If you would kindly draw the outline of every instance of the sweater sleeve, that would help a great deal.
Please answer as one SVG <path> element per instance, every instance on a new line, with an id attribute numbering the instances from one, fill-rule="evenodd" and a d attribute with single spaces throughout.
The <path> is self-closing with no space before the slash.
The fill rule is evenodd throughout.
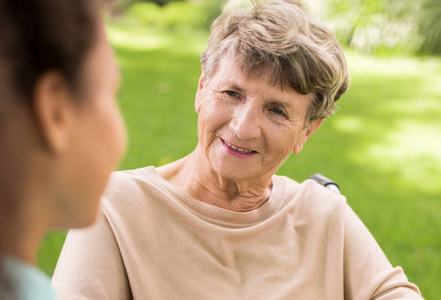
<path id="1" fill-rule="evenodd" d="M 70 230 L 65 241 L 52 281 L 52 285 L 59 299 L 131 299 L 130 289 L 122 258 L 120 254 L 119 248 L 107 219 L 104 214 L 100 214 L 98 220 L 92 227 L 85 229 Z"/>
<path id="2" fill-rule="evenodd" d="M 409 283 L 403 271 L 400 267 L 393 268 L 378 244 L 365 226 L 352 210 L 349 206 L 347 206 L 345 223 L 344 244 L 344 270 L 345 292 L 345 299 L 379 299 L 383 300 L 390 299 L 422 299 L 418 288 L 413 284 Z"/>

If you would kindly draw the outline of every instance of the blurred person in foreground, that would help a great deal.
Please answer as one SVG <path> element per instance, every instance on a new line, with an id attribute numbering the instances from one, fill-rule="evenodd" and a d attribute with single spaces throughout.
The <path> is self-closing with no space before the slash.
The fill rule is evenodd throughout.
<path id="1" fill-rule="evenodd" d="M 252 11 L 221 15 L 213 24 L 207 49 L 202 55 L 202 69 L 194 105 L 198 116 L 198 143 L 194 151 L 184 158 L 159 168 L 149 167 L 115 173 L 104 197 L 100 221 L 91 229 L 71 231 L 68 235 L 52 282 L 60 291 L 63 299 L 277 299 L 372 299 L 421 298 L 417 287 L 409 282 L 400 267 L 393 268 L 368 230 L 346 203 L 346 199 L 310 180 L 300 183 L 274 173 L 291 153 L 298 154 L 309 137 L 335 109 L 335 103 L 348 88 L 348 74 L 344 55 L 333 34 L 321 23 L 309 15 L 299 0 L 276 0 L 255 5 Z"/>
<path id="2" fill-rule="evenodd" d="M 117 166 L 126 142 L 125 130 L 115 99 L 119 84 L 119 72 L 115 64 L 112 51 L 107 41 L 100 14 L 103 4 L 90 0 L 0 0 L 0 242 L 0 299 L 54 299 L 54 294 L 50 285 L 50 279 L 35 267 L 38 245 L 48 229 L 84 227 L 91 225 L 97 216 L 99 200 L 111 173 Z"/>

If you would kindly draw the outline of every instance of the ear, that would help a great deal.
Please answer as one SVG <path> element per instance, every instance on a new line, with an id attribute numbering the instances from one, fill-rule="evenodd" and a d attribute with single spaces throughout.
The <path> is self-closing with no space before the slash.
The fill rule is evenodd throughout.
<path id="1" fill-rule="evenodd" d="M 204 68 L 202 65 L 201 69 L 202 69 L 201 75 L 198 82 L 198 88 L 196 93 L 195 102 L 195 107 L 196 113 L 199 113 L 201 104 L 201 94 L 205 84 L 205 79 Z"/>
<path id="2" fill-rule="evenodd" d="M 293 150 L 294 154 L 299 154 L 301 151 L 308 138 L 319 128 L 323 121 L 323 119 L 321 119 L 314 122 L 307 128 L 306 127 L 306 131 L 304 134 L 299 140 L 297 144 L 295 145 Z"/>
<path id="3" fill-rule="evenodd" d="M 33 97 L 33 106 L 35 118 L 39 127 L 44 145 L 48 150 L 54 153 L 59 153 L 64 152 L 68 149 L 70 140 L 70 132 L 73 126 L 73 120 L 74 104 L 66 81 L 62 75 L 57 72 L 49 72 L 42 75 L 35 85 Z"/>

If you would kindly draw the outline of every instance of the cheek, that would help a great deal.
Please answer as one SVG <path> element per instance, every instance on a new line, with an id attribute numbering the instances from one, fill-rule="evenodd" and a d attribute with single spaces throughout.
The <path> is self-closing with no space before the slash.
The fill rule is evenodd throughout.
<path id="1" fill-rule="evenodd" d="M 212 97 L 202 101 L 200 107 L 198 120 L 199 132 L 203 134 L 214 134 L 214 132 L 220 129 L 228 120 L 231 114 L 222 104 L 219 100 Z"/>
<path id="2" fill-rule="evenodd" d="M 289 131 L 288 136 L 289 134 L 289 138 L 287 138 L 287 140 L 289 143 L 291 150 L 292 150 L 299 141 L 299 137 L 301 136 L 301 132 L 300 128 L 294 127 L 295 128 L 291 128 L 287 131 Z"/>
<path id="3" fill-rule="evenodd" d="M 105 118 L 102 122 L 102 131 L 103 141 L 103 145 L 108 145 L 104 151 L 109 152 L 108 163 L 111 171 L 116 168 L 125 149 L 127 142 L 127 136 L 124 122 L 121 114 L 117 105 L 115 101 L 112 101 L 108 106 L 104 116 Z"/>
<path id="4" fill-rule="evenodd" d="M 291 152 L 296 144 L 298 136 L 298 131 L 292 126 L 279 126 L 270 131 L 272 132 L 266 135 L 270 137 L 269 143 L 277 148 L 279 152 L 286 154 Z"/>
<path id="5" fill-rule="evenodd" d="M 112 94 L 106 94 L 99 98 L 94 99 L 96 104 L 91 123 L 89 130 L 93 133 L 89 135 L 90 143 L 94 149 L 91 149 L 91 154 L 96 155 L 96 161 L 97 168 L 101 168 L 102 176 L 106 176 L 116 168 L 123 153 L 126 145 L 127 139 L 124 122 L 117 104 Z"/>
<path id="6" fill-rule="evenodd" d="M 125 124 L 118 106 L 115 102 L 113 106 L 113 108 L 110 115 L 111 120 L 110 131 L 110 135 L 114 135 L 115 137 L 115 146 L 118 158 L 118 161 L 122 154 L 123 154 L 127 144 L 127 136 Z"/>

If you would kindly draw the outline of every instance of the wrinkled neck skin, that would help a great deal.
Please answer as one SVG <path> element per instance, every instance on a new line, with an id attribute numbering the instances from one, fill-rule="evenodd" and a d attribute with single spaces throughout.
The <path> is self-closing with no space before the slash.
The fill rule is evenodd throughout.
<path id="1" fill-rule="evenodd" d="M 228 210 L 240 212 L 247 212 L 258 208 L 264 204 L 270 197 L 272 188 L 272 173 L 259 178 L 249 178 L 242 180 L 237 180 L 229 178 L 225 178 L 216 173 L 205 159 L 199 146 L 190 154 L 179 160 L 164 166 L 157 168 L 158 173 L 167 181 L 183 190 L 197 200 Z"/>

